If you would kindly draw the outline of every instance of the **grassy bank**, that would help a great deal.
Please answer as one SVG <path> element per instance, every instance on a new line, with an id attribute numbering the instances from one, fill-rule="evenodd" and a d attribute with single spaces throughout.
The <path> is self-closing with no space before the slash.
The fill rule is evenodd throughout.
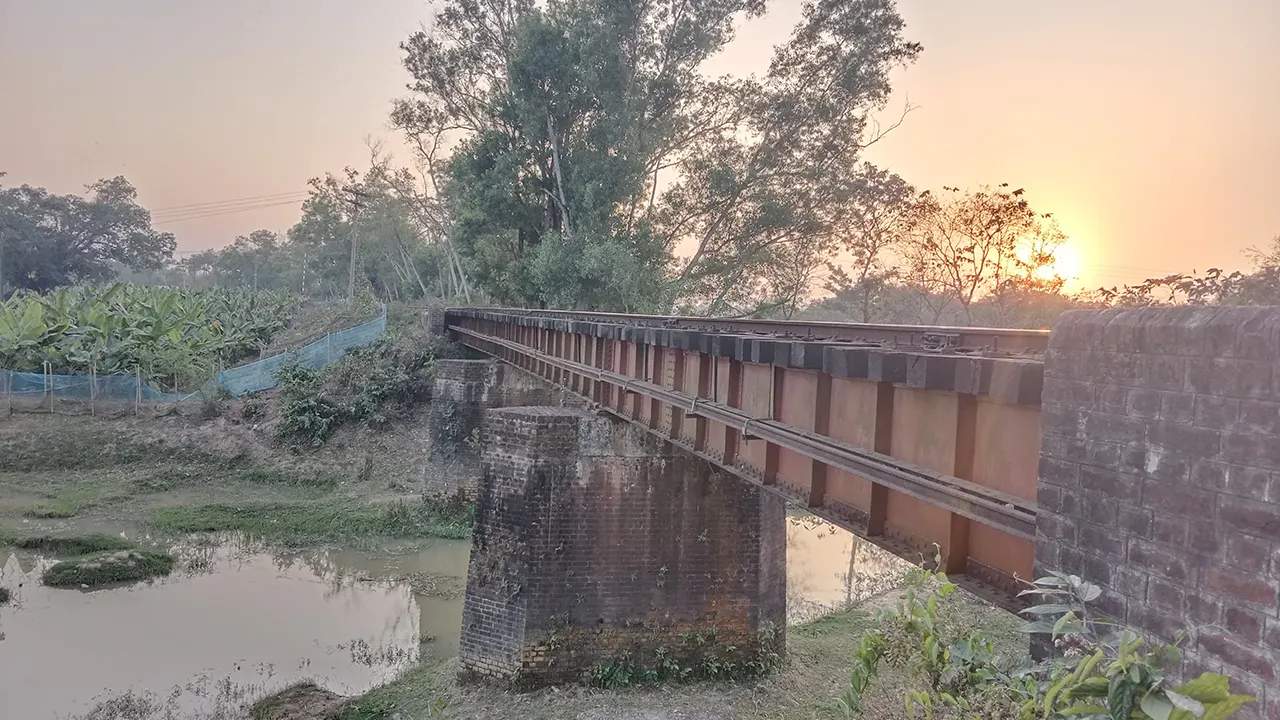
<path id="1" fill-rule="evenodd" d="M 340 542 L 357 538 L 441 538 L 464 539 L 470 535 L 470 514 L 463 508 L 452 509 L 422 502 L 395 501 L 379 505 L 364 504 L 353 500 L 300 501 L 295 502 L 256 503 L 235 505 L 216 503 L 169 507 L 156 509 L 146 524 L 153 529 L 174 534 L 201 532 L 241 532 L 258 539 L 294 545 L 315 542 Z"/>
<path id="2" fill-rule="evenodd" d="M 127 548 L 116 545 L 75 549 L 55 546 L 58 538 L 74 533 L 131 530 L 173 535 L 203 532 L 241 532 L 263 541 L 294 546 L 321 543 L 365 546 L 384 539 L 467 538 L 471 522 L 469 508 L 422 503 L 420 494 L 421 470 L 405 462 L 422 443 L 415 434 L 382 433 L 321 449 L 292 452 L 252 425 L 225 421 L 201 422 L 179 417 L 145 420 L 18 416 L 0 423 L 0 529 L 21 527 L 26 549 L 60 555 Z"/>
<path id="3" fill-rule="evenodd" d="M 459 686 L 456 680 L 457 660 L 418 666 L 396 681 L 347 702 L 341 720 L 379 720 L 393 718 L 484 718 L 494 720 L 555 720 L 578 717 L 606 720 L 617 718 L 679 718 L 686 720 L 838 720 L 846 717 L 836 700 L 847 686 L 852 659 L 863 634 L 875 625 L 875 613 L 880 606 L 896 598 L 892 594 L 789 630 L 787 660 L 782 669 L 758 681 L 741 684 L 674 684 L 609 691 L 580 688 L 559 688 L 519 694 L 492 688 Z M 1004 653 L 1026 654 L 1026 638 L 1017 631 L 1017 619 L 974 598 L 957 594 L 955 612 L 949 616 L 990 634 Z M 880 720 L 906 718 L 902 692 L 911 686 L 907 669 L 885 667 L 872 695 L 867 697 L 862 717 Z"/>

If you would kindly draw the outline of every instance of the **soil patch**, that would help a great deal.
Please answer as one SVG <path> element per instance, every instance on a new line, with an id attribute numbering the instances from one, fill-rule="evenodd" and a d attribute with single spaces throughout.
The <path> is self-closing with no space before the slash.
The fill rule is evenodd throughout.
<path id="1" fill-rule="evenodd" d="M 339 720 L 346 699 L 334 693 L 308 682 L 291 686 L 276 694 L 255 703 L 250 710 L 251 720 Z"/>

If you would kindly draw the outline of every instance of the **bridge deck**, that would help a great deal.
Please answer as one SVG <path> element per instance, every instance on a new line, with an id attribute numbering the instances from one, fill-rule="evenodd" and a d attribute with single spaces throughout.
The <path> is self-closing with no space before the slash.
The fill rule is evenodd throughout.
<path id="1" fill-rule="evenodd" d="M 1030 578 L 1034 555 L 1036 474 L 1039 451 L 1039 405 L 1046 331 L 669 318 L 591 313 L 459 308 L 446 311 L 445 323 L 461 342 L 590 399 L 599 408 L 638 425 L 740 477 L 781 494 L 826 519 L 916 563 L 941 551 L 945 569 L 964 585 L 1007 608 L 1017 608 L 1018 579 Z"/>

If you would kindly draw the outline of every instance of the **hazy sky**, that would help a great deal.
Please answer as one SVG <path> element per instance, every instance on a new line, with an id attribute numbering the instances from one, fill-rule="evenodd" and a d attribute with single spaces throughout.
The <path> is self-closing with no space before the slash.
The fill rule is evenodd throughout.
<path id="1" fill-rule="evenodd" d="M 894 116 L 907 98 L 919 108 L 868 156 L 922 188 L 1004 182 L 1025 188 L 1035 208 L 1054 213 L 1072 239 L 1064 266 L 1079 265 L 1080 283 L 1092 287 L 1182 270 L 1243 266 L 1242 248 L 1266 242 L 1280 230 L 1280 0 L 1037 0 L 900 0 L 909 38 L 925 45 L 920 61 L 896 76 L 896 96 L 885 116 Z M 430 3 L 414 0 L 226 0 L 204 3 L 164 0 L 0 0 L 0 169 L 9 173 L 2 184 L 31 183 L 70 193 L 99 177 L 124 174 L 138 187 L 141 200 L 186 251 L 219 245 L 259 227 L 283 230 L 296 221 L 306 178 L 368 162 L 365 136 L 386 137 L 391 148 L 399 146 L 385 122 L 392 98 L 405 92 L 398 42 L 430 18 Z M 765 68 L 772 45 L 783 40 L 800 15 L 798 0 L 771 0 L 770 16 L 745 24 L 736 43 L 712 64 L 712 71 L 745 74 Z M 252 212 L 225 212 L 247 204 L 217 206 L 218 215 L 184 206 L 267 196 Z"/>

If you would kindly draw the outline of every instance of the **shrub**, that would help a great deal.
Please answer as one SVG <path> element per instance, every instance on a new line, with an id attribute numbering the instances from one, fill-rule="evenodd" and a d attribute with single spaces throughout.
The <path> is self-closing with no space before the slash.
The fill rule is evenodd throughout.
<path id="1" fill-rule="evenodd" d="M 881 615 L 881 627 L 862 639 L 841 705 L 850 717 L 857 713 L 881 662 L 909 668 L 921 687 L 907 692 L 904 699 L 908 715 L 914 718 L 990 718 L 994 720 L 1045 720 L 1135 718 L 1150 720 L 1224 719 L 1254 698 L 1230 694 L 1228 677 L 1209 672 L 1173 688 L 1164 670 L 1179 657 L 1175 646 L 1149 646 L 1133 631 L 1093 616 L 1087 604 L 1099 597 L 1101 589 L 1075 576 L 1058 573 L 1037 580 L 1022 595 L 1041 596 L 1045 602 L 1023 611 L 1033 619 L 1024 626 L 1025 632 L 1048 634 L 1061 654 L 1040 664 L 998 657 L 991 641 L 975 630 L 960 634 L 938 619 L 955 587 L 943 573 L 924 572 L 913 584 L 902 603 Z"/>
<path id="2" fill-rule="evenodd" d="M 276 376 L 282 390 L 280 416 L 276 431 L 282 438 L 293 442 L 304 441 L 312 445 L 323 445 L 343 424 L 358 423 L 373 429 L 384 428 L 395 420 L 410 416 L 422 404 L 429 401 L 434 380 L 434 359 L 454 352 L 419 328 L 412 326 L 393 330 L 369 346 L 348 350 L 344 356 L 320 372 L 292 361 L 281 367 Z"/>

